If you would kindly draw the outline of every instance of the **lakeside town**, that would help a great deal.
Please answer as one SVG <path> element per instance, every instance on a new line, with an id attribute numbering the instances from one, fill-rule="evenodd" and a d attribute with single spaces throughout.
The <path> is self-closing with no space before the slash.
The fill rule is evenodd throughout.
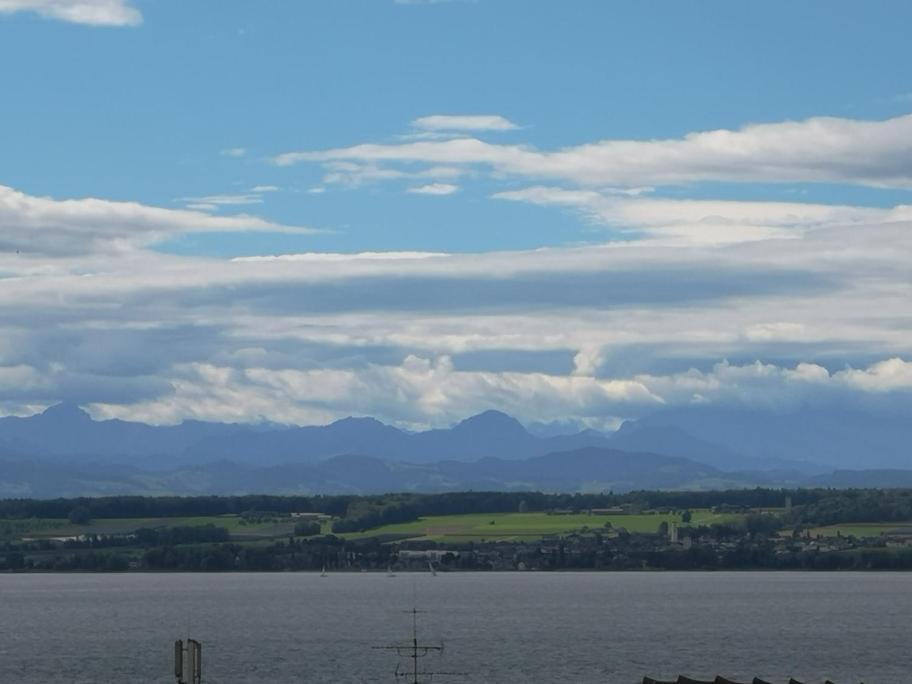
<path id="1" fill-rule="evenodd" d="M 725 569 L 818 570 L 912 569 L 912 494 L 909 490 L 795 490 L 791 492 L 758 489 L 717 492 L 641 492 L 622 495 L 553 495 L 533 493 L 465 493 L 461 494 L 316 497 L 220 497 L 178 498 L 113 497 L 106 499 L 0 501 L 0 570 L 16 572 L 115 571 L 319 571 L 323 572 L 400 571 L 702 570 Z"/>

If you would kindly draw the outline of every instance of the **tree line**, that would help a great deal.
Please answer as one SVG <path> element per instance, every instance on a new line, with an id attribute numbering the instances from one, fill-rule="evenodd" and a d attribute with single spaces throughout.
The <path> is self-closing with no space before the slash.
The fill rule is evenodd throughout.
<path id="1" fill-rule="evenodd" d="M 118 496 L 90 498 L 28 499 L 0 499 L 0 520 L 39 518 L 69 519 L 77 525 L 92 519 L 117 518 L 158 518 L 234 514 L 239 515 L 261 510 L 284 516 L 295 512 L 322 513 L 337 519 L 334 532 L 358 531 L 396 522 L 407 522 L 425 516 L 481 513 L 564 511 L 580 512 L 591 509 L 628 505 L 641 509 L 680 510 L 703 508 L 721 508 L 730 510 L 783 507 L 787 498 L 793 506 L 782 514 L 783 523 L 790 525 L 823 525 L 847 522 L 902 521 L 912 520 L 912 489 L 779 489 L 755 488 L 718 491 L 640 491 L 617 494 L 609 492 L 596 494 L 558 494 L 535 492 L 464 492 L 433 494 L 282 496 L 265 495 L 166 497 Z"/>

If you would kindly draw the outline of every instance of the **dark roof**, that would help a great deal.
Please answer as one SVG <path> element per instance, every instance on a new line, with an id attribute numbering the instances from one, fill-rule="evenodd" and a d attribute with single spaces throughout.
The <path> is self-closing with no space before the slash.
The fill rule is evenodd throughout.
<path id="1" fill-rule="evenodd" d="M 713 679 L 709 680 L 694 679 L 684 675 L 679 675 L 676 679 L 670 680 L 660 680 L 645 676 L 642 681 L 642 684 L 748 684 L 745 682 L 738 682 L 719 675 Z M 755 676 L 749 684 L 769 684 L 771 684 L 766 681 Z M 788 684 L 803 684 L 802 682 L 790 677 Z M 833 684 L 829 679 L 825 684 Z"/>

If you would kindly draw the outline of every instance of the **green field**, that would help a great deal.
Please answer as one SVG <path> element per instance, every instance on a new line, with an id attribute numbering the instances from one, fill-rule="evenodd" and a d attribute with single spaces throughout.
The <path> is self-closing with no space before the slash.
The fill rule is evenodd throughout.
<path id="1" fill-rule="evenodd" d="M 393 524 L 358 533 L 348 533 L 339 536 L 349 539 L 379 536 L 403 539 L 425 539 L 437 541 L 463 542 L 472 541 L 515 541 L 539 539 L 545 536 L 565 534 L 585 528 L 594 529 L 603 528 L 609 521 L 614 529 L 623 528 L 629 532 L 644 533 L 654 533 L 662 522 L 681 524 L 681 515 L 652 513 L 635 514 L 593 515 L 586 513 L 562 515 L 552 515 L 545 513 L 493 513 L 426 517 L 414 522 Z M 691 525 L 730 522 L 740 516 L 730 514 L 714 514 L 707 510 L 692 511 Z"/>
<path id="2" fill-rule="evenodd" d="M 340 534 L 347 539 L 385 537 L 391 540 L 412 539 L 459 542 L 474 541 L 511 541 L 532 540 L 551 535 L 562 535 L 588 528 L 601 529 L 609 522 L 614 529 L 623 528 L 632 533 L 654 533 L 662 522 L 682 524 L 680 515 L 675 513 L 656 513 L 593 515 L 582 513 L 564 514 L 530 513 L 492 513 L 425 517 L 413 522 L 387 525 L 362 532 Z M 140 528 L 212 525 L 226 528 L 234 541 L 257 541 L 285 537 L 293 534 L 295 520 L 288 518 L 249 522 L 236 515 L 212 516 L 96 519 L 85 525 L 75 525 L 64 519 L 0 520 L 0 539 L 59 539 L 84 535 L 126 535 Z M 912 522 L 896 523 L 846 523 L 809 529 L 812 535 L 835 536 L 875 537 L 898 531 L 912 534 Z M 699 509 L 692 511 L 691 526 L 736 522 L 743 517 L 738 514 L 718 514 Z M 330 523 L 323 523 L 323 533 L 331 533 Z"/>
<path id="3" fill-rule="evenodd" d="M 209 525 L 226 528 L 233 539 L 267 539 L 275 537 L 287 536 L 293 533 L 295 521 L 289 518 L 276 521 L 267 521 L 251 523 L 244 521 L 239 515 L 222 515 L 218 516 L 198 516 L 143 518 L 119 518 L 95 519 L 84 525 L 75 525 L 64 519 L 46 519 L 0 520 L 0 537 L 47 539 L 74 537 L 84 535 L 122 535 L 131 533 L 140 528 L 187 527 Z"/>
<path id="4" fill-rule="evenodd" d="M 654 533 L 662 522 L 683 524 L 678 513 L 655 513 L 592 515 L 587 513 L 559 514 L 534 513 L 492 513 L 425 517 L 413 522 L 387 525 L 362 532 L 347 533 L 338 535 L 347 539 L 382 537 L 390 540 L 417 539 L 458 542 L 475 541 L 515 541 L 539 539 L 551 535 L 562 535 L 587 529 L 604 529 L 607 522 L 615 530 L 622 528 L 632 533 Z M 0 539 L 61 539 L 86 535 L 126 535 L 140 528 L 187 527 L 209 525 L 226 528 L 233 540 L 255 542 L 293 535 L 295 520 L 287 518 L 249 523 L 236 514 L 215 516 L 95 519 L 84 525 L 75 525 L 64 519 L 0 520 Z M 691 525 L 735 522 L 743 516 L 736 514 L 715 514 L 708 510 L 693 510 Z M 323 533 L 331 533 L 331 524 L 324 522 Z"/>

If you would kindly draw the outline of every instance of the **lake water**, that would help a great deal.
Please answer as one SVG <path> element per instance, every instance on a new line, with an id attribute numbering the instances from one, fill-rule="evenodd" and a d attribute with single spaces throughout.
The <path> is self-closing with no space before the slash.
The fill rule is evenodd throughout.
<path id="1" fill-rule="evenodd" d="M 204 682 L 214 684 L 257 684 L 393 682 L 397 656 L 371 647 L 410 639 L 412 605 L 428 612 L 419 616 L 419 639 L 446 646 L 442 656 L 425 659 L 428 669 L 466 672 L 461 676 L 435 678 L 435 682 L 635 684 L 646 674 L 657 677 L 684 674 L 711 679 L 716 673 L 748 681 L 754 674 L 785 683 L 790 675 L 809 682 L 908 684 L 912 681 L 912 574 L 732 573 L 465 573 L 386 576 L 381 574 L 254 574 L 0 575 L 0 681 L 4 684 L 139 684 L 172 682 L 172 641 L 189 635 L 203 642 Z"/>

